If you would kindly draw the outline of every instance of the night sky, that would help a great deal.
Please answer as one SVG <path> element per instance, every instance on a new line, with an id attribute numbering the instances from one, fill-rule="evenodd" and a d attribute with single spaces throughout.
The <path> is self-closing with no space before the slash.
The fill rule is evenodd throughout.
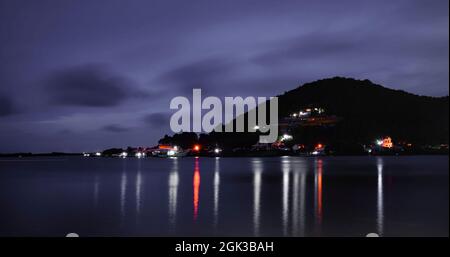
<path id="1" fill-rule="evenodd" d="M 182 95 L 191 97 L 192 88 L 202 88 L 205 94 L 219 96 L 273 96 L 294 88 L 303 83 L 328 77 L 341 76 L 368 79 L 391 88 L 400 89 L 423 95 L 438 96 L 448 95 L 449 89 L 449 0 L 419 1 L 410 0 L 382 1 L 284 1 L 207 0 L 173 1 L 61 0 L 44 1 L 0 0 L 0 152 L 96 151 L 110 147 L 153 146 L 160 137 L 169 132 L 169 103 L 172 97 Z"/>

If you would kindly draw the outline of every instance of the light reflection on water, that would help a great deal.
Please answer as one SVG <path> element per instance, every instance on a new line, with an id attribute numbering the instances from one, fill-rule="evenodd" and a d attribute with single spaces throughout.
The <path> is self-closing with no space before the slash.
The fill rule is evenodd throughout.
<path id="1" fill-rule="evenodd" d="M 256 158 L 252 160 L 253 168 L 253 222 L 253 228 L 254 234 L 255 236 L 259 236 L 260 224 L 260 208 L 261 202 L 260 204 L 261 194 L 261 187 L 262 181 L 261 183 L 262 171 L 262 160 Z"/>
<path id="2" fill-rule="evenodd" d="M 383 208 L 383 160 L 381 157 L 377 158 L 377 208 L 377 231 L 378 235 L 382 236 L 383 234 L 384 215 Z"/>
<path id="3" fill-rule="evenodd" d="M 175 156 L 172 160 L 173 164 L 172 163 L 172 168 L 169 174 L 168 185 L 169 192 L 168 193 L 169 198 L 168 201 L 169 206 L 168 207 L 168 215 L 169 219 L 170 229 L 172 232 L 175 228 L 176 221 L 177 203 L 177 198 L 179 181 L 178 168 L 178 160 Z"/>
<path id="4" fill-rule="evenodd" d="M 322 219 L 323 211 L 323 203 L 322 198 L 323 194 L 322 189 L 323 189 L 322 184 L 323 178 L 322 180 L 323 166 L 322 161 L 321 159 L 317 159 L 315 163 L 315 192 L 314 197 L 315 201 L 315 215 L 316 229 L 316 233 L 320 234 L 321 232 Z"/>
<path id="5" fill-rule="evenodd" d="M 198 215 L 199 203 L 199 199 L 200 179 L 199 160 L 199 158 L 195 158 L 195 166 L 193 180 L 193 206 L 194 212 L 193 217 L 194 221 L 197 220 Z"/>
<path id="6" fill-rule="evenodd" d="M 362 236 L 373 231 L 381 235 L 448 235 L 448 156 L 430 157 L 321 157 L 313 158 L 291 157 L 269 158 L 232 158 L 108 159 L 96 158 L 90 159 L 68 158 L 63 161 L 35 162 L 0 162 L 1 173 L 0 206 L 5 211 L 1 214 L 0 235 L 59 235 L 71 230 L 83 235 L 152 235 L 175 235 L 288 236 Z"/>
<path id="7" fill-rule="evenodd" d="M 283 203 L 282 211 L 283 231 L 283 235 L 287 236 L 288 227 L 288 223 L 289 203 L 289 179 L 290 173 L 289 175 L 290 169 L 290 161 L 285 159 L 289 157 L 283 157 L 282 162 L 281 160 L 282 167 L 281 167 L 283 175 L 283 182 L 282 186 L 283 190 L 282 196 L 282 205 Z"/>
<path id="8" fill-rule="evenodd" d="M 293 236 L 305 236 L 305 192 L 306 172 L 303 167 L 299 167 L 300 169 L 295 170 L 294 176 L 293 195 L 293 211 L 292 215 L 293 223 Z"/>
<path id="9" fill-rule="evenodd" d="M 127 171 L 125 167 L 126 163 L 124 161 L 123 166 L 124 167 L 123 169 L 120 182 L 120 207 L 121 205 L 120 212 L 122 217 L 126 216 L 125 215 L 126 196 L 127 188 Z"/>
<path id="10" fill-rule="evenodd" d="M 214 205 L 213 209 L 214 215 L 213 226 L 214 224 L 214 229 L 217 230 L 219 214 L 219 197 L 220 191 L 219 193 L 220 187 L 220 175 L 219 171 L 220 163 L 220 157 L 216 157 L 215 159 L 214 176 Z"/>
<path id="11" fill-rule="evenodd" d="M 136 177 L 136 197 L 135 195 L 136 201 L 136 214 L 138 218 L 140 214 L 141 201 L 142 183 L 141 167 L 141 163 L 139 160 L 138 165 L 138 169 Z"/>

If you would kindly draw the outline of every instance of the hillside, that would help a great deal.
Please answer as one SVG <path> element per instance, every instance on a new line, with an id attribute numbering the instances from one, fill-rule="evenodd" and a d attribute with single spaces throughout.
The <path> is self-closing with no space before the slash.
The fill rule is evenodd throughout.
<path id="1" fill-rule="evenodd" d="M 403 91 L 390 89 L 373 83 L 368 80 L 359 80 L 337 77 L 335 78 L 325 79 L 306 84 L 279 96 L 279 116 L 287 116 L 298 109 L 313 105 L 322 107 L 329 113 L 344 118 L 337 125 L 333 132 L 335 139 L 348 140 L 355 142 L 366 142 L 387 134 L 398 141 L 406 141 L 417 144 L 433 144 L 448 143 L 448 125 L 449 101 L 448 96 L 440 98 L 414 95 Z"/>
<path id="2" fill-rule="evenodd" d="M 432 97 L 415 95 L 404 91 L 391 89 L 375 84 L 368 80 L 358 80 L 349 78 L 335 77 L 304 84 L 279 96 L 279 119 L 281 120 L 302 109 L 310 107 L 322 107 L 328 115 L 334 115 L 339 117 L 340 121 L 333 126 L 297 127 L 289 131 L 294 136 L 292 143 L 311 144 L 320 142 L 332 145 L 336 148 L 347 148 L 354 146 L 373 143 L 376 139 L 385 136 L 391 136 L 396 143 L 401 142 L 408 143 L 418 146 L 442 144 L 448 144 L 449 126 L 448 116 L 449 112 L 449 97 Z M 204 135 L 205 141 L 215 142 L 222 145 L 231 147 L 242 146 L 247 146 L 257 142 L 257 136 L 253 133 L 213 133 L 208 136 Z"/>
<path id="3" fill-rule="evenodd" d="M 303 144 L 307 147 L 311 147 L 320 142 L 337 152 L 349 153 L 354 152 L 361 152 L 361 146 L 373 144 L 376 140 L 387 136 L 391 137 L 395 144 L 406 144 L 414 147 L 420 148 L 432 145 L 448 144 L 449 126 L 449 97 L 434 97 L 420 96 L 398 90 L 391 89 L 375 84 L 368 80 L 358 80 L 347 78 L 335 77 L 304 84 L 279 96 L 279 121 L 281 125 L 295 113 L 308 108 L 317 107 L 324 110 L 324 117 L 336 117 L 337 122 L 325 125 L 311 125 L 305 126 L 302 122 L 282 128 L 280 124 L 279 136 L 286 132 L 293 136 L 288 145 Z M 198 141 L 204 145 L 219 145 L 226 148 L 247 147 L 257 143 L 259 137 L 257 133 L 213 133 L 202 134 Z M 168 137 L 160 142 L 181 144 L 175 138 Z M 198 140 L 191 138 L 191 143 Z M 187 134 L 182 137 L 193 136 Z"/>
<path id="4" fill-rule="evenodd" d="M 359 80 L 337 77 L 335 78 L 325 79 L 306 84 L 279 96 L 279 117 L 287 116 L 297 110 L 311 105 L 323 107 L 329 113 L 334 114 L 343 118 L 334 129 L 332 137 L 336 140 L 349 140 L 355 142 L 366 142 L 383 135 L 389 135 L 397 141 L 405 141 L 417 144 L 433 144 L 448 143 L 449 127 L 449 100 L 448 96 L 439 98 L 416 95 L 398 90 L 394 90 L 375 84 L 368 80 Z"/>

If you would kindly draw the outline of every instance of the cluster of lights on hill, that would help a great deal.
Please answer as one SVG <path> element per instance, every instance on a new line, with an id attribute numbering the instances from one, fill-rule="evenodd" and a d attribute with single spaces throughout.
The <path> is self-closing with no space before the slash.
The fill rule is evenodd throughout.
<path id="1" fill-rule="evenodd" d="M 379 146 L 386 148 L 391 148 L 393 147 L 393 143 L 391 138 L 389 137 L 385 137 L 387 138 L 379 139 L 375 143 Z"/>

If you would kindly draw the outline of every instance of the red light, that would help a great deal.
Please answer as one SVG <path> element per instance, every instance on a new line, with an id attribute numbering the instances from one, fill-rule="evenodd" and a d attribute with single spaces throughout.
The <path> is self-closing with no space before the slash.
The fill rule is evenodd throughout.
<path id="1" fill-rule="evenodd" d="M 323 146 L 323 145 L 319 143 L 318 145 L 317 143 L 317 148 L 322 148 Z"/>
<path id="2" fill-rule="evenodd" d="M 194 148 L 195 151 L 199 151 L 200 150 L 200 146 L 199 145 L 195 145 Z"/>

